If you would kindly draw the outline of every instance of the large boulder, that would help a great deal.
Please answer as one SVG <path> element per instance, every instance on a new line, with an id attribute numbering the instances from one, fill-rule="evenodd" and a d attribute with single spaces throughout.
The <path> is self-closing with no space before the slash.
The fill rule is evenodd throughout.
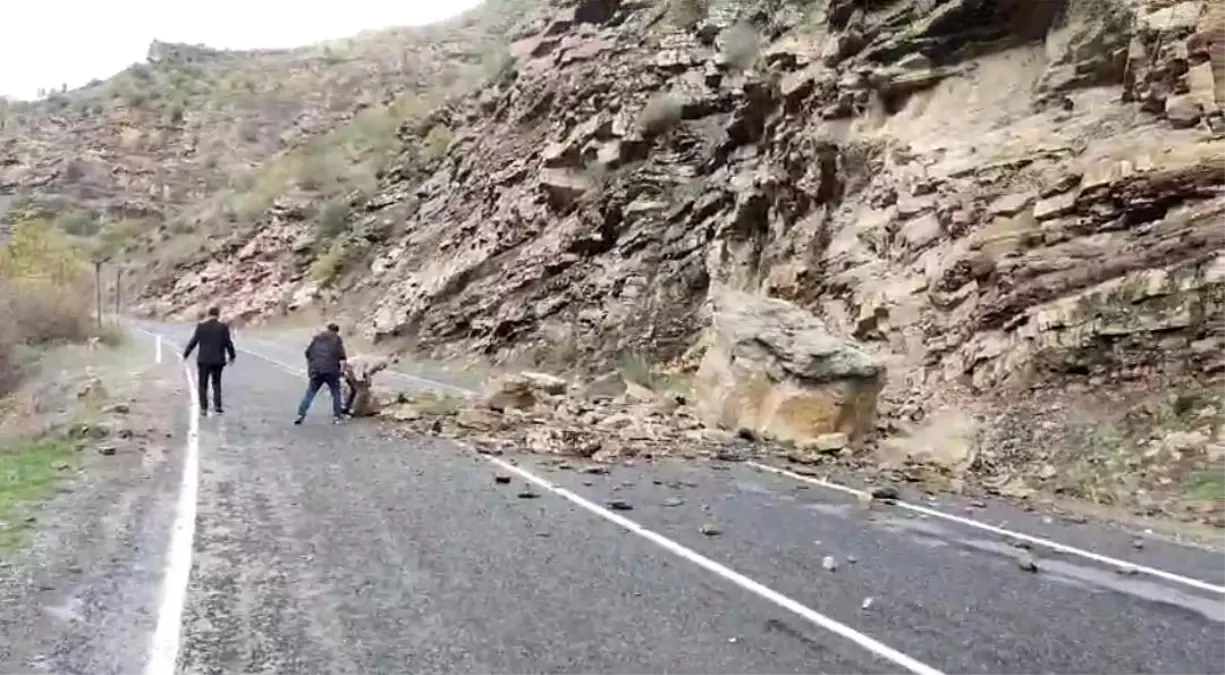
<path id="1" fill-rule="evenodd" d="M 696 406 L 706 422 L 728 428 L 749 428 L 778 438 L 812 443 L 825 434 L 842 432 L 854 441 L 873 427 L 878 393 L 884 385 L 884 368 L 877 360 L 847 340 L 832 335 L 818 317 L 790 302 L 739 292 L 721 291 L 711 299 L 711 323 L 705 340 L 706 350 L 695 381 Z"/>
<path id="2" fill-rule="evenodd" d="M 531 410 L 539 403 L 552 397 L 564 395 L 568 388 L 567 382 L 563 379 L 548 374 L 535 372 L 520 372 L 504 375 L 493 379 L 486 387 L 481 397 L 481 403 L 485 407 L 500 411 L 510 409 Z"/>

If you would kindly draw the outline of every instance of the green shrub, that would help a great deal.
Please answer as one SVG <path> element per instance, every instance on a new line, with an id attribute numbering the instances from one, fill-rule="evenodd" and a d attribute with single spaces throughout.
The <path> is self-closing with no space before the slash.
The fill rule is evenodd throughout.
<path id="1" fill-rule="evenodd" d="M 348 229 L 350 217 L 350 208 L 348 203 L 339 199 L 333 199 L 327 201 L 319 211 L 317 225 L 317 235 L 320 240 L 329 241 L 340 235 Z"/>
<path id="2" fill-rule="evenodd" d="M 53 224 L 63 232 L 75 236 L 91 236 L 97 233 L 100 228 L 99 222 L 93 215 L 86 211 L 78 209 L 75 209 L 62 213 L 55 217 Z"/>
<path id="3" fill-rule="evenodd" d="M 434 125 L 427 134 L 424 140 L 424 153 L 428 159 L 437 159 L 444 156 L 454 139 L 454 134 L 448 127 L 441 125 Z"/>

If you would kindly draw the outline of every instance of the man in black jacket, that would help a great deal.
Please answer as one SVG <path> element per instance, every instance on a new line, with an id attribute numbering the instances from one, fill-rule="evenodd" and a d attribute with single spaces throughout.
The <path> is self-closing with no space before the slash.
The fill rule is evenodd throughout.
<path id="1" fill-rule="evenodd" d="M 208 415 L 207 394 L 208 382 L 212 384 L 214 411 L 218 414 L 223 413 L 221 386 L 222 371 L 227 362 L 232 364 L 236 357 L 236 352 L 228 325 L 219 320 L 219 308 L 213 307 L 208 310 L 208 318 L 197 325 L 194 332 L 183 353 L 184 361 L 188 358 L 192 352 L 198 348 L 197 357 L 198 372 L 197 377 L 198 397 L 201 414 Z"/>
<path id="2" fill-rule="evenodd" d="M 342 338 L 339 334 L 339 327 L 334 323 L 329 323 L 326 330 L 315 335 L 305 351 L 308 368 L 308 388 L 299 406 L 295 424 L 301 424 L 320 388 L 327 385 L 332 401 L 334 423 L 343 422 L 343 404 L 340 387 L 340 378 L 345 366 L 347 358 Z"/>

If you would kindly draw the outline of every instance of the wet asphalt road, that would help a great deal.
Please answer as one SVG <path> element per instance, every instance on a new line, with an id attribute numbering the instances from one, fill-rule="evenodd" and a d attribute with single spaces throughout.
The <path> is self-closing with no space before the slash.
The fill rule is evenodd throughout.
<path id="1" fill-rule="evenodd" d="M 886 673 L 907 670 L 858 638 L 863 635 L 935 671 L 1010 673 L 1225 673 L 1225 557 L 1220 552 L 1149 539 L 1138 549 L 1133 535 L 1104 525 L 1069 523 L 991 503 L 973 517 L 1215 585 L 1207 589 L 1142 574 L 1121 574 L 1108 565 L 1033 545 L 1040 572 L 1023 572 L 1006 537 L 899 508 L 860 510 L 849 495 L 742 464 L 666 461 L 614 467 L 607 475 L 568 470 L 540 457 L 517 457 L 518 466 L 597 504 L 622 499 L 634 508 L 619 514 L 683 547 L 680 554 L 537 485 L 534 499 L 518 496 L 531 486 L 518 475 L 501 485 L 493 477 L 510 472 L 473 453 L 439 439 L 405 436 L 372 420 L 331 426 L 322 392 L 305 426 L 291 426 L 302 379 L 260 356 L 298 367 L 303 344 L 239 337 L 239 363 L 226 371 L 227 413 L 200 424 L 200 487 L 190 583 L 182 622 L 181 673 L 348 672 Z M 850 638 L 700 565 L 689 550 L 850 629 Z M 187 329 L 145 325 L 182 344 Z M 837 561 L 836 570 L 822 567 L 826 555 Z M 937 505 L 966 516 L 960 504 Z"/>

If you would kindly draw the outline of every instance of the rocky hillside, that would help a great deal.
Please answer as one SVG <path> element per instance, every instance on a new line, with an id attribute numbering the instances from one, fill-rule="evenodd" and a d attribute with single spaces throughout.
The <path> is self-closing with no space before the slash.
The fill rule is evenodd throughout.
<path id="1" fill-rule="evenodd" d="M 1036 487 L 1152 511 L 1159 492 L 1201 496 L 1223 458 L 1221 383 L 1225 367 L 1225 6 L 1218 0 L 904 0 L 857 2 L 581 0 L 537 24 L 511 47 L 512 62 L 484 87 L 398 128 L 399 153 L 371 193 L 350 192 L 327 220 L 302 198 L 285 195 L 249 230 L 238 232 L 150 287 L 151 310 L 188 317 L 220 297 L 243 319 L 282 315 L 313 306 L 347 314 L 366 334 L 391 346 L 598 371 L 629 359 L 693 364 L 707 298 L 719 287 L 757 291 L 794 301 L 877 357 L 888 371 L 877 427 L 908 453 L 939 456 L 994 476 L 1001 490 L 1023 493 Z"/>
<path id="2" fill-rule="evenodd" d="M 718 414 L 737 417 L 729 397 L 810 423 L 817 407 L 860 448 L 872 447 L 887 461 L 921 457 L 974 472 L 997 490 L 1020 495 L 1036 490 L 1225 523 L 1225 0 L 827 0 L 565 0 L 499 35 L 513 43 L 462 89 L 418 101 L 417 110 L 375 105 L 385 123 L 376 170 L 360 180 L 308 172 L 254 204 L 269 206 L 214 230 L 202 251 L 154 269 L 146 295 L 153 310 L 186 317 L 220 298 L 243 320 L 284 315 L 310 308 L 347 315 L 356 328 L 387 347 L 597 373 L 645 362 L 698 371 L 702 388 L 727 388 Z M 750 317 L 772 335 L 749 332 L 744 319 L 723 318 L 721 348 L 708 340 L 713 300 L 727 290 L 786 299 L 848 347 L 829 369 L 796 356 L 823 340 L 797 339 L 790 311 L 739 300 L 732 317 Z M 795 391 L 838 369 L 862 380 L 823 397 L 796 397 Z M 771 383 L 762 384 L 743 359 L 755 352 Z M 213 188 L 205 173 L 187 172 L 202 194 Z M 782 345 L 793 352 L 773 361 L 762 354 Z M 178 238 L 168 231 L 152 255 Z"/>
<path id="3" fill-rule="evenodd" d="M 254 219 L 265 211 L 284 183 L 297 179 L 319 197 L 357 185 L 372 187 L 394 141 L 395 124 L 410 110 L 431 108 L 416 99 L 423 94 L 436 95 L 495 66 L 506 27 L 531 3 L 502 0 L 478 12 L 439 26 L 385 30 L 301 49 L 242 52 L 216 50 L 203 46 L 153 42 L 145 62 L 78 90 L 55 92 L 36 102 L 0 102 L 0 223 L 43 216 L 73 234 L 94 235 L 106 229 L 113 258 L 130 264 L 144 260 L 154 245 L 171 238 L 189 254 L 198 254 L 198 242 L 211 236 L 215 226 Z M 276 159 L 282 168 L 279 185 L 269 180 L 267 166 Z M 326 148 L 317 146 L 329 132 L 338 136 Z"/>

